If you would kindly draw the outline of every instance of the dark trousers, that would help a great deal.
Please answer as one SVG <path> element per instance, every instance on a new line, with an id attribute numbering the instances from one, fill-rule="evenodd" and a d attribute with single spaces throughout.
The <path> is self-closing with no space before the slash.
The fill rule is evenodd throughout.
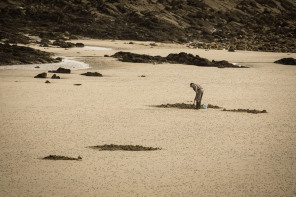
<path id="1" fill-rule="evenodd" d="M 199 90 L 196 96 L 196 109 L 200 109 L 202 97 L 203 95 L 203 90 Z"/>

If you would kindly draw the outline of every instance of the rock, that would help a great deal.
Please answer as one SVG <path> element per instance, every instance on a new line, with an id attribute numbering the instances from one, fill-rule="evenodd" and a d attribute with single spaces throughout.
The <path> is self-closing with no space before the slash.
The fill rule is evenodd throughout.
<path id="1" fill-rule="evenodd" d="M 80 75 L 90 76 L 94 76 L 100 77 L 104 76 L 100 73 L 96 72 L 88 72 L 87 73 L 83 73 Z"/>
<path id="2" fill-rule="evenodd" d="M 82 43 L 76 43 L 75 46 L 77 47 L 81 47 L 82 49 L 85 45 Z"/>
<path id="3" fill-rule="evenodd" d="M 55 74 L 53 74 L 51 78 L 52 79 L 60 79 L 60 76 L 58 76 Z"/>
<path id="4" fill-rule="evenodd" d="M 71 70 L 69 69 L 67 69 L 60 67 L 56 70 L 47 71 L 50 73 L 59 73 L 70 74 L 71 72 Z"/>
<path id="5" fill-rule="evenodd" d="M 54 40 L 53 45 L 58 46 L 62 48 L 70 48 L 75 47 L 75 44 L 70 42 L 66 42 L 61 39 L 59 39 L 55 41 Z"/>
<path id="6" fill-rule="evenodd" d="M 35 66 L 37 67 L 33 67 L 36 68 L 41 68 L 39 66 Z"/>
<path id="7" fill-rule="evenodd" d="M 296 65 L 296 59 L 292 58 L 283 58 L 281 59 L 276 61 L 273 63 L 288 65 Z"/>
<path id="8" fill-rule="evenodd" d="M 236 68 L 248 68 L 245 66 L 235 65 L 224 60 L 220 61 L 215 61 L 213 60 L 212 62 L 205 58 L 202 58 L 197 55 L 188 54 L 184 52 L 182 52 L 178 54 L 172 53 L 170 54 L 166 57 L 156 56 L 152 56 L 140 54 L 136 54 L 128 52 L 117 52 L 111 57 L 115 57 L 124 62 L 146 63 L 164 63 L 183 64 L 201 66 L 216 67 L 225 68 L 223 67 Z"/>
<path id="9" fill-rule="evenodd" d="M 41 73 L 35 76 L 34 78 L 46 78 L 47 77 L 47 73 L 43 72 L 44 73 Z"/>
<path id="10" fill-rule="evenodd" d="M 232 45 L 228 50 L 228 52 L 235 52 L 235 49 Z"/>
<path id="11" fill-rule="evenodd" d="M 50 81 L 48 80 L 46 80 L 45 83 L 50 83 Z"/>

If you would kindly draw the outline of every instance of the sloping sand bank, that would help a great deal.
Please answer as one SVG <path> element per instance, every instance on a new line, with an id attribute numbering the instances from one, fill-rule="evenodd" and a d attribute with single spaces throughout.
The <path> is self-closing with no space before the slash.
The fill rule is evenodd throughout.
<path id="1" fill-rule="evenodd" d="M 57 53 L 58 56 L 73 57 L 92 66 L 87 71 L 103 73 L 103 77 L 90 77 L 79 75 L 86 70 L 75 70 L 69 74 L 59 74 L 62 78 L 58 80 L 47 79 L 52 82 L 45 85 L 45 79 L 33 79 L 35 75 L 46 70 L 0 70 L 0 178 L 0 196 L 169 196 L 296 196 L 296 190 L 296 78 L 296 67 L 274 64 L 275 60 L 286 57 L 296 57 L 294 54 L 250 52 L 205 51 L 200 49 L 189 49 L 182 45 L 158 43 L 152 48 L 149 42 L 135 42 L 131 44 L 127 41 L 81 40 L 85 45 L 112 48 L 107 51 L 95 50 L 47 48 L 42 50 Z M 249 69 L 227 68 L 223 69 L 174 64 L 144 64 L 124 63 L 103 55 L 112 55 L 118 51 L 129 51 L 133 53 L 165 56 L 171 53 L 185 52 L 195 54 L 208 59 L 223 60 L 249 66 Z M 193 90 L 188 86 L 190 82 L 198 83 L 204 87 L 203 104 L 211 103 L 230 109 L 265 109 L 268 113 L 256 114 L 225 112 L 214 109 L 191 110 L 172 108 L 158 108 L 153 106 L 169 103 L 192 103 L 195 96 Z M 141 145 L 147 147 L 161 147 L 160 151 L 98 151 L 86 147 L 99 144 Z M 84 159 L 78 162 L 39 160 L 48 155 L 65 155 L 73 157 L 79 155 Z"/>

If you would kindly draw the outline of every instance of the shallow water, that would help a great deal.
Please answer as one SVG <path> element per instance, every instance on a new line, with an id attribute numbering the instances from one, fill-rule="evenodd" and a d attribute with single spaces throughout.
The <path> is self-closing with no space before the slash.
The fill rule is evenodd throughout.
<path id="1" fill-rule="evenodd" d="M 57 69 L 60 67 L 61 67 L 74 70 L 87 69 L 91 67 L 89 65 L 85 63 L 80 61 L 74 60 L 74 58 L 63 57 L 63 58 L 62 62 L 58 63 L 39 64 L 30 64 L 18 65 L 14 65 L 0 66 L 0 71 L 1 69 L 20 70 L 46 70 Z M 35 67 L 40 67 L 38 68 Z"/>

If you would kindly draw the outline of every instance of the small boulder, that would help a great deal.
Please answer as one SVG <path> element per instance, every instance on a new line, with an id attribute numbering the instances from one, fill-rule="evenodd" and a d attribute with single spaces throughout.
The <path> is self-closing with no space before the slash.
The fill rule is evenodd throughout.
<path id="1" fill-rule="evenodd" d="M 54 75 L 50 78 L 53 79 L 60 79 L 60 76 L 55 75 L 57 74 L 52 74 Z"/>
<path id="2" fill-rule="evenodd" d="M 228 48 L 228 52 L 235 52 L 235 48 L 233 46 L 230 46 L 229 50 Z"/>
<path id="3" fill-rule="evenodd" d="M 50 83 L 50 81 L 48 80 L 46 80 L 45 83 Z"/>
<path id="4" fill-rule="evenodd" d="M 43 72 L 44 73 L 41 73 L 35 76 L 34 78 L 46 78 L 47 77 L 47 73 Z"/>
<path id="5" fill-rule="evenodd" d="M 84 46 L 84 44 L 82 43 L 76 43 L 75 45 L 76 47 L 80 47 L 83 48 Z"/>
<path id="6" fill-rule="evenodd" d="M 59 73 L 70 74 L 71 72 L 71 70 L 69 69 L 67 69 L 60 67 L 56 70 L 47 71 L 50 73 Z"/>
<path id="7" fill-rule="evenodd" d="M 283 58 L 274 62 L 275 63 L 287 65 L 296 65 L 296 59 L 292 58 Z"/>

